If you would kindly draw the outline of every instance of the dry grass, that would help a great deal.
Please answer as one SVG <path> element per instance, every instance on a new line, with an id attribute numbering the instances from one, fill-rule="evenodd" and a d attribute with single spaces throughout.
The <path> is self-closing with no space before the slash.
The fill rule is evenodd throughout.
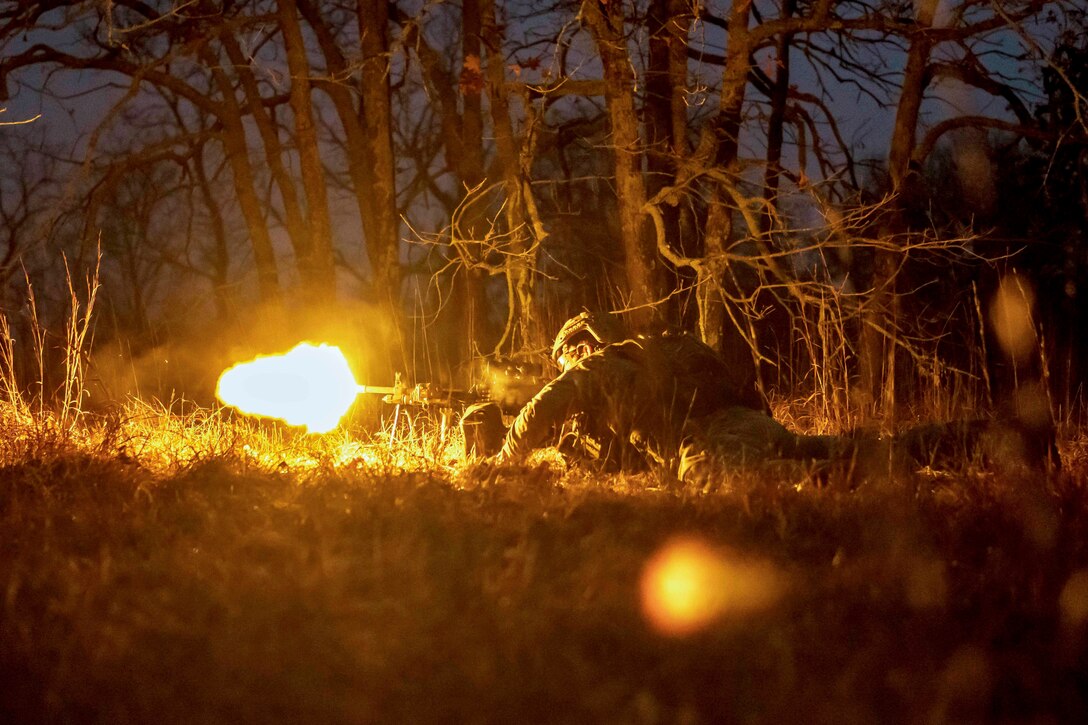
<path id="1" fill-rule="evenodd" d="M 456 441 L 419 428 L 310 436 L 178 405 L 132 407 L 112 421 L 87 421 L 75 432 L 5 409 L 0 494 L 0 717 L 6 722 L 815 722 L 912 722 L 1069 721 L 1085 709 L 1088 540 L 1086 438 L 1080 433 L 1063 438 L 1064 473 L 1050 477 L 970 471 L 955 477 L 917 474 L 894 480 L 871 479 L 859 488 L 788 486 L 768 475 L 740 474 L 710 490 L 687 489 L 657 475 L 593 478 L 544 456 L 527 468 L 463 464 L 452 454 Z M 678 533 L 762 564 L 783 587 L 767 606 L 724 612 L 684 637 L 661 634 L 644 617 L 639 586 L 647 561 Z"/>
<path id="2" fill-rule="evenodd" d="M 99 418 L 79 409 L 83 370 L 73 363 L 86 342 L 86 315 L 72 314 L 65 358 L 70 366 L 54 399 L 20 386 L 8 333 L 0 329 L 0 713 L 0 722 L 219 723 L 259 722 L 382 723 L 1062 722 L 1079 720 L 1088 703 L 1088 433 L 1070 424 L 1062 430 L 1060 475 L 967 468 L 958 474 L 831 475 L 825 487 L 768 470 L 732 473 L 697 489 L 658 474 L 594 477 L 544 452 L 525 467 L 463 462 L 456 437 L 435 418 L 401 418 L 373 431 L 356 426 L 318 437 L 178 401 L 153 405 L 136 401 Z M 775 409 L 798 429 L 823 432 L 842 428 L 817 405 L 781 405 Z M 678 550 L 703 556 L 668 568 Z"/>

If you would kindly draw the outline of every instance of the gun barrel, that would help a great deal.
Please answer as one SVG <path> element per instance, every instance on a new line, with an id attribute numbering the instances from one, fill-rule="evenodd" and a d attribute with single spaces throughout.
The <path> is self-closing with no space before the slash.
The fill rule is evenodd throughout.
<path id="1" fill-rule="evenodd" d="M 476 393 L 471 391 L 449 390 L 435 391 L 430 384 L 407 385 L 402 382 L 398 373 L 397 383 L 393 386 L 357 385 L 357 394 L 380 395 L 383 403 L 394 405 L 406 405 L 418 407 L 462 407 L 479 400 L 480 396 Z"/>
<path id="2" fill-rule="evenodd" d="M 398 392 L 397 388 L 390 386 L 358 385 L 358 392 L 361 394 L 392 395 Z"/>

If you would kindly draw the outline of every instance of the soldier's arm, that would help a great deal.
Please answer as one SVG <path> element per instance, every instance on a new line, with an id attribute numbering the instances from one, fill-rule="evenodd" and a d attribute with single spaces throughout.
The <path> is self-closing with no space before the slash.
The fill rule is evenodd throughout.
<path id="1" fill-rule="evenodd" d="M 538 448 L 554 443 L 561 424 L 581 409 L 580 379 L 585 373 L 577 367 L 564 373 L 546 385 L 520 412 L 511 425 L 499 457 L 501 461 L 521 457 Z"/>

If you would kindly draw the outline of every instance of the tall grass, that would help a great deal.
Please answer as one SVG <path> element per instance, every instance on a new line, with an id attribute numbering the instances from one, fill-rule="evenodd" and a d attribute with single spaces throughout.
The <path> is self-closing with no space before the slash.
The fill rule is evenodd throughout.
<path id="1" fill-rule="evenodd" d="M 326 435 L 308 435 L 275 421 L 255 419 L 225 409 L 203 407 L 182 396 L 163 400 L 130 399 L 113 401 L 101 411 L 90 412 L 86 409 L 96 302 L 101 289 L 98 263 L 79 285 L 65 259 L 65 304 L 58 331 L 47 327 L 29 276 L 22 326 L 31 344 L 23 351 L 9 315 L 0 311 L 0 425 L 3 429 L 0 460 L 7 464 L 79 453 L 136 464 L 157 475 L 174 475 L 212 461 L 229 462 L 243 471 L 331 472 L 339 468 L 372 468 L 386 471 L 446 468 L 459 463 L 462 444 L 459 431 L 448 415 L 431 415 L 409 408 L 388 412 L 375 428 L 369 418 L 363 427 L 350 421 L 338 430 Z"/>
<path id="2" fill-rule="evenodd" d="M 0 310 L 0 408 L 3 412 L 4 440 L 8 455 L 34 455 L 40 453 L 43 446 L 70 445 L 82 434 L 84 419 L 83 401 L 86 394 L 86 365 L 93 339 L 93 313 L 100 286 L 100 257 L 84 281 L 85 285 L 81 293 L 65 257 L 66 309 L 60 334 L 47 329 L 42 320 L 33 283 L 26 275 L 25 331 L 30 341 L 29 351 L 21 355 L 9 315 Z"/>
<path id="3" fill-rule="evenodd" d="M 432 415 L 406 409 L 358 424 L 350 422 L 332 435 L 308 436 L 273 422 L 255 420 L 217 409 L 204 409 L 182 396 L 161 400 L 116 400 L 109 413 L 89 413 L 85 407 L 97 300 L 101 290 L 100 259 L 81 281 L 64 259 L 64 313 L 51 315 L 60 328 L 48 330 L 29 276 L 22 328 L 30 349 L 19 350 L 15 326 L 7 314 L 0 313 L 0 399 L 4 424 L 14 433 L 5 437 L 10 456 L 48 442 L 82 446 L 135 461 L 162 472 L 178 471 L 210 459 L 230 457 L 246 465 L 276 469 L 331 470 L 339 466 L 376 466 L 386 470 L 448 469 L 463 465 L 460 434 L 449 415 Z M 811 433 L 844 433 L 873 423 L 857 387 L 857 329 L 860 299 L 833 285 L 815 281 L 793 296 L 799 303 L 789 310 L 791 336 L 771 399 L 774 416 L 796 430 Z M 905 356 L 913 362 L 916 382 L 906 423 L 994 415 L 995 386 L 988 373 L 987 326 L 996 324 L 975 290 L 961 323 L 973 343 L 969 359 L 957 369 L 940 358 L 936 342 L 900 334 Z M 1049 370 L 1042 334 L 1032 325 L 1031 354 L 1039 359 L 1030 366 L 1041 371 L 1040 380 L 1016 380 L 1022 386 L 1012 408 L 1041 407 L 1050 415 L 1053 405 L 1047 385 Z M 1065 425 L 1069 439 L 1078 437 L 1077 426 Z M 1017 299 L 1029 297 L 1014 278 Z"/>

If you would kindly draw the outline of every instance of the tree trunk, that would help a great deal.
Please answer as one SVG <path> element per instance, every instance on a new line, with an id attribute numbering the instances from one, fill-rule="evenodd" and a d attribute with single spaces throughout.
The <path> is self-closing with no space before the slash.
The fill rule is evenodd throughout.
<path id="1" fill-rule="evenodd" d="M 900 302 L 896 287 L 897 255 L 892 251 L 877 249 L 874 254 L 872 293 L 861 336 L 861 370 L 863 390 L 873 414 L 881 413 L 890 425 L 899 415 L 895 385 L 898 318 Z M 909 173 L 920 109 L 928 81 L 927 70 L 933 44 L 928 32 L 932 27 L 939 0 L 922 0 L 917 7 L 917 30 L 911 39 L 889 148 L 888 169 L 893 192 L 897 193 L 880 233 L 887 238 L 907 231 L 900 197 Z"/>
<path id="2" fill-rule="evenodd" d="M 243 52 L 229 29 L 222 29 L 216 35 L 230 61 L 240 83 L 245 100 L 245 106 L 261 137 L 267 166 L 280 195 L 288 234 L 297 259 L 305 259 L 310 257 L 310 242 L 294 182 L 283 162 L 285 151 L 280 142 L 278 130 L 270 117 L 270 112 L 266 109 L 255 77 Z M 225 72 L 222 77 L 226 83 L 227 76 Z"/>
<path id="3" fill-rule="evenodd" d="M 920 0 L 918 7 L 917 30 L 910 43 L 890 145 L 888 167 L 893 189 L 898 191 L 906 177 L 913 151 L 920 109 L 927 83 L 927 70 L 933 43 L 927 33 L 932 27 L 939 0 Z"/>
<path id="4" fill-rule="evenodd" d="M 314 33 L 332 80 L 328 82 L 315 82 L 316 86 L 328 95 L 344 133 L 348 171 L 361 224 L 368 243 L 369 260 L 373 269 L 378 269 L 378 245 L 368 242 L 379 238 L 379 226 L 376 220 L 375 183 L 372 173 L 375 166 L 351 89 L 342 79 L 350 77 L 352 73 L 343 52 L 318 9 L 311 0 L 296 0 L 297 6 Z"/>
<path id="5" fill-rule="evenodd" d="M 628 305 L 633 309 L 630 318 L 636 326 L 645 325 L 655 316 L 657 302 L 663 297 L 663 286 L 655 241 L 644 216 L 646 193 L 642 175 L 642 154 L 631 61 L 627 50 L 623 6 L 620 2 L 608 3 L 606 16 L 597 0 L 587 0 L 581 5 L 583 17 L 594 38 L 601 61 L 605 86 L 605 96 L 611 128 L 618 212 L 625 258 Z"/>
<path id="6" fill-rule="evenodd" d="M 531 193 L 530 189 L 522 184 L 521 146 L 514 132 L 506 83 L 506 66 L 503 51 L 504 34 L 496 19 L 494 0 L 480 0 L 482 31 L 488 47 L 486 69 L 491 117 L 496 148 L 496 162 L 505 187 L 506 197 L 505 211 L 508 231 L 512 236 L 505 263 L 510 305 L 506 328 L 495 349 L 505 346 L 512 350 L 522 348 L 535 334 L 533 303 L 533 273 L 535 266 L 532 249 L 523 230 L 529 223 L 525 196 Z"/>
<path id="7" fill-rule="evenodd" d="M 208 258 L 210 268 L 209 273 L 218 322 L 226 322 L 231 318 L 232 306 L 229 291 L 229 281 L 230 253 L 225 223 L 221 207 L 214 194 L 203 157 L 203 147 L 195 150 L 192 164 L 194 176 L 207 211 L 212 234 L 212 250 Z"/>
<path id="8" fill-rule="evenodd" d="M 293 112 L 300 167 L 306 200 L 309 257 L 298 260 L 303 289 L 303 298 L 320 309 L 335 301 L 335 279 L 332 254 L 331 229 L 325 175 L 318 145 L 311 94 L 310 68 L 294 0 L 279 0 L 279 22 L 284 39 L 290 77 L 290 104 Z"/>
<path id="9" fill-rule="evenodd" d="M 771 95 L 771 108 L 768 123 L 767 154 L 764 181 L 764 197 L 768 207 L 763 217 L 763 231 L 768 233 L 772 230 L 781 173 L 781 161 L 790 79 L 790 54 L 792 43 L 792 34 L 784 32 L 777 36 L 775 57 L 777 65 Z M 797 0 L 782 0 L 782 18 L 791 18 L 796 11 Z"/>
<path id="10" fill-rule="evenodd" d="M 732 8 L 727 30 L 727 57 L 724 69 L 719 114 L 704 132 L 694 157 L 704 159 L 725 172 L 728 179 L 735 177 L 741 124 L 749 70 L 750 41 L 748 27 L 752 0 L 739 0 Z M 736 336 L 745 337 L 743 333 L 728 321 L 724 288 L 727 283 L 724 275 L 725 265 L 721 258 L 734 235 L 732 213 L 725 190 L 715 184 L 710 197 L 705 233 L 706 255 L 709 259 L 699 286 L 700 332 L 705 343 L 721 351 L 744 352 Z M 729 327 L 731 345 L 722 345 L 727 323 Z"/>
<path id="11" fill-rule="evenodd" d="M 225 153 L 231 168 L 234 188 L 253 248 L 259 293 L 263 302 L 278 305 L 281 301 L 281 292 L 275 255 L 260 201 L 256 193 L 242 118 L 233 87 L 220 67 L 217 59 L 206 46 L 201 52 L 202 59 L 213 72 L 213 76 L 222 96 L 218 116 L 222 126 L 221 136 Z"/>
<path id="12" fill-rule="evenodd" d="M 690 5 L 681 0 L 652 0 L 649 7 L 649 47 L 644 116 L 648 146 L 647 168 L 649 173 L 647 193 L 652 196 L 665 187 L 676 184 L 679 163 L 688 154 L 687 131 L 687 105 L 685 101 L 687 82 L 687 33 L 691 20 Z M 660 208 L 667 243 L 683 256 L 692 257 L 699 253 L 697 239 L 691 238 L 691 225 L 685 217 L 689 208 L 685 203 L 671 203 Z M 689 295 L 672 295 L 669 318 L 679 323 L 684 310 L 689 307 Z M 673 288 L 687 287 L 692 280 L 690 270 L 673 270 Z"/>
<path id="13" fill-rule="evenodd" d="M 458 86 L 463 104 L 459 136 L 447 139 L 446 147 L 461 180 L 469 206 L 463 218 L 464 228 L 460 230 L 465 238 L 479 242 L 488 229 L 487 206 L 482 199 L 469 199 L 466 192 L 480 186 L 485 177 L 484 170 L 482 93 L 484 85 L 482 61 L 482 13 L 480 0 L 462 0 L 462 69 Z M 465 303 L 462 309 L 464 329 L 469 331 L 469 342 L 487 348 L 494 344 L 495 333 L 489 323 L 489 307 L 486 294 L 488 275 L 483 269 L 468 268 L 459 276 Z M 483 245 L 474 243 L 470 255 L 475 259 L 483 255 Z M 443 109 L 448 114 L 456 109 Z"/>
<path id="14" fill-rule="evenodd" d="M 362 60 L 358 89 L 361 97 L 361 124 L 375 182 L 373 186 L 373 236 L 368 229 L 367 243 L 379 296 L 394 312 L 400 309 L 401 278 L 399 232 L 399 220 L 396 202 L 396 182 L 392 135 L 391 89 L 389 84 L 388 35 L 388 4 L 383 0 L 357 0 L 357 14 Z"/>

